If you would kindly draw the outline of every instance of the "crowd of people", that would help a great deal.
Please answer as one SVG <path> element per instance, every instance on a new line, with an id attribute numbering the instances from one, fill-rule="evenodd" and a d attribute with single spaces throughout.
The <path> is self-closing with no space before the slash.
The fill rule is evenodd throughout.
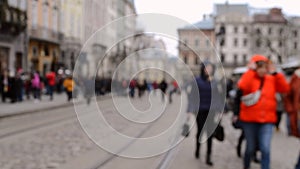
<path id="1" fill-rule="evenodd" d="M 250 169 L 251 160 L 260 164 L 262 169 L 271 169 L 271 161 L 270 157 L 271 151 L 271 142 L 274 128 L 278 131 L 282 112 L 286 112 L 288 116 L 289 128 L 288 126 L 289 136 L 300 137 L 300 77 L 300 65 L 295 71 L 288 83 L 287 77 L 282 72 L 278 72 L 274 64 L 263 55 L 254 55 L 247 65 L 248 69 L 238 80 L 236 84 L 232 81 L 228 81 L 226 97 L 234 97 L 231 106 L 227 104 L 226 109 L 222 110 L 212 106 L 212 102 L 218 106 L 223 101 L 216 99 L 212 101 L 212 90 L 219 91 L 216 85 L 217 81 L 214 78 L 214 65 L 208 62 L 202 64 L 200 74 L 196 76 L 196 85 L 188 92 L 189 96 L 187 113 L 196 115 L 197 128 L 195 158 L 199 158 L 200 143 L 200 139 L 204 130 L 208 135 L 207 143 L 206 164 L 212 167 L 213 163 L 211 156 L 212 148 L 212 143 L 215 133 L 211 132 L 209 126 L 204 127 L 204 124 L 212 124 L 214 118 L 209 118 L 209 113 L 217 114 L 223 111 L 233 111 L 232 123 L 234 127 L 242 130 L 240 138 L 238 138 L 237 153 L 239 157 L 243 157 L 243 169 Z M 241 152 L 241 142 L 246 139 L 246 148 L 244 153 Z M 297 163 L 294 169 L 300 169 L 300 151 L 299 158 Z M 233 96 L 228 92 L 233 89 L 236 91 Z M 195 98 L 195 93 L 199 92 L 199 99 Z M 258 159 L 257 152 L 260 152 L 261 156 Z M 223 100 L 226 104 L 230 103 Z M 220 91 L 220 96 L 222 96 Z"/>
<path id="2" fill-rule="evenodd" d="M 0 75 L 0 92 L 3 103 L 7 102 L 14 103 L 21 102 L 25 100 L 32 100 L 36 103 L 42 100 L 42 98 L 48 97 L 50 101 L 55 100 L 54 93 L 59 94 L 65 93 L 66 95 L 67 101 L 71 101 L 72 98 L 76 98 L 78 94 L 79 89 L 83 89 L 85 97 L 90 98 L 91 94 L 89 93 L 95 93 L 95 95 L 103 95 L 111 91 L 110 90 L 111 80 L 103 78 L 96 78 L 93 84 L 94 84 L 92 91 L 86 88 L 87 83 L 88 79 L 73 79 L 72 74 L 64 73 L 58 73 L 54 71 L 50 71 L 44 74 L 46 75 L 41 75 L 39 71 L 33 71 L 29 73 L 24 72 L 20 69 L 14 74 L 8 70 L 4 70 Z"/>
<path id="3" fill-rule="evenodd" d="M 155 81 L 151 82 L 147 82 L 147 80 L 142 80 L 140 81 L 136 79 L 132 79 L 129 83 L 129 95 L 132 99 L 133 98 L 135 97 L 136 89 L 138 92 L 138 97 L 142 97 L 147 91 L 148 93 L 152 90 L 153 90 L 155 94 L 157 89 L 161 90 L 162 100 L 164 103 L 165 99 L 165 95 L 168 95 L 169 103 L 172 103 L 172 96 L 175 92 L 176 93 L 180 94 L 180 92 L 178 84 L 176 81 L 177 80 L 173 80 L 168 84 L 166 80 L 164 79 L 163 79 L 159 82 Z"/>

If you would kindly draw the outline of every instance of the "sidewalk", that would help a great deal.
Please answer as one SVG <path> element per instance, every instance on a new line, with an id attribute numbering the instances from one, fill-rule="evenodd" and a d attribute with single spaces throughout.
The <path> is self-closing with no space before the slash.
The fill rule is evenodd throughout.
<path id="1" fill-rule="evenodd" d="M 0 118 L 12 116 L 22 114 L 31 113 L 49 110 L 64 107 L 73 105 L 73 101 L 80 104 L 85 101 L 84 98 L 79 97 L 79 98 L 69 102 L 67 101 L 67 97 L 64 92 L 63 94 L 55 94 L 54 97 L 53 101 L 50 101 L 50 99 L 48 95 L 44 95 L 42 96 L 42 100 L 36 103 L 35 103 L 33 98 L 29 99 L 31 100 L 26 100 L 26 99 L 22 102 L 10 103 L 9 100 L 5 103 L 0 102 Z M 102 96 L 98 98 L 102 98 L 107 96 Z"/>
<path id="2" fill-rule="evenodd" d="M 72 104 L 72 102 L 67 102 L 66 96 L 63 92 L 62 94 L 55 94 L 54 97 L 53 101 L 50 101 L 49 97 L 48 95 L 44 95 L 42 96 L 42 100 L 36 103 L 35 103 L 33 98 L 32 98 L 29 100 L 23 100 L 23 102 L 10 103 L 9 100 L 5 103 L 0 102 L 0 109 L 1 109 L 0 113 L 0 117 L 5 117 L 12 116 L 18 114 L 22 114 L 27 113 L 36 112 L 44 110 L 51 109 L 59 107 L 67 106 Z"/>
<path id="3" fill-rule="evenodd" d="M 243 169 L 242 158 L 238 158 L 235 149 L 240 132 L 240 130 L 236 130 L 232 127 L 230 119 L 231 119 L 231 113 L 223 116 L 222 123 L 225 129 L 225 138 L 224 142 L 219 142 L 214 139 L 213 144 L 213 148 L 212 159 L 214 163 L 214 167 L 210 167 L 205 164 L 206 147 L 207 147 L 206 143 L 202 144 L 201 147 L 200 159 L 195 159 L 194 155 L 195 147 L 195 140 L 196 128 L 195 125 L 189 137 L 187 138 L 178 146 L 177 153 L 169 167 L 171 169 L 180 169 L 184 168 L 195 169 L 201 168 L 202 169 L 208 169 L 212 168 L 217 169 Z M 271 159 L 271 169 L 294 169 L 298 156 L 299 152 L 300 142 L 296 138 L 287 136 L 285 128 L 286 120 L 284 115 L 280 125 L 281 131 L 279 132 L 274 131 L 272 142 Z M 260 169 L 260 165 L 251 162 L 251 169 Z M 244 153 L 245 146 L 245 142 L 244 140 L 242 150 Z"/>

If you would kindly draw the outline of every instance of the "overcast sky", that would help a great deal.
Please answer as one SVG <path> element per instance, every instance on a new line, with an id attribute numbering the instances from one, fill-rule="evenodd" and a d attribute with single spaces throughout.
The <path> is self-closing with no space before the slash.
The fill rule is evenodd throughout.
<path id="1" fill-rule="evenodd" d="M 135 0 L 135 4 L 136 8 L 138 14 L 147 13 L 160 13 L 169 15 L 177 17 L 186 21 L 192 24 L 196 22 L 201 20 L 204 14 L 211 14 L 213 11 L 215 3 L 225 3 L 225 0 Z M 282 8 L 283 12 L 288 15 L 295 15 L 299 16 L 300 14 L 299 6 L 297 5 L 297 1 L 293 0 L 253 0 L 249 1 L 235 0 L 228 0 L 229 4 L 241 3 L 250 5 L 252 7 L 263 8 L 267 8 L 278 7 Z M 169 40 L 167 45 L 168 49 L 172 54 L 177 54 L 176 48 L 176 44 L 172 43 L 171 44 Z M 146 30 L 149 25 L 145 24 Z M 180 27 L 181 25 L 177 25 Z"/>

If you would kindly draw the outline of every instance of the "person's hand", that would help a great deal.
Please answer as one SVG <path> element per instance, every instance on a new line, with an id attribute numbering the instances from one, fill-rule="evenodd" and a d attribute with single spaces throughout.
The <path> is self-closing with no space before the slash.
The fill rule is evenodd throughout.
<path id="1" fill-rule="evenodd" d="M 235 123 L 238 121 L 238 116 L 236 115 L 235 114 L 232 118 L 232 122 Z"/>
<path id="2" fill-rule="evenodd" d="M 248 63 L 247 67 L 249 68 L 247 69 L 255 70 L 257 66 L 256 63 L 251 61 L 252 62 Z"/>
<path id="3" fill-rule="evenodd" d="M 274 64 L 271 62 L 269 62 L 268 65 L 268 72 L 272 74 L 272 73 L 276 72 L 276 68 Z"/>
<path id="4" fill-rule="evenodd" d="M 193 113 L 192 112 L 188 112 L 187 115 L 187 122 L 189 122 L 193 115 Z"/>

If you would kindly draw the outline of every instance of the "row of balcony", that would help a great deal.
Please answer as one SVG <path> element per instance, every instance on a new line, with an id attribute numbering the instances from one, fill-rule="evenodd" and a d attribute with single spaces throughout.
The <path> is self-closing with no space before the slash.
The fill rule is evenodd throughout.
<path id="1" fill-rule="evenodd" d="M 21 10 L 17 8 L 9 6 L 7 2 L 8 1 L 1 1 L 0 4 L 0 33 L 2 34 L 6 34 L 15 36 L 18 35 L 26 29 L 27 21 L 27 16 L 26 11 Z"/>
<path id="2" fill-rule="evenodd" d="M 34 39 L 44 41 L 50 42 L 58 44 L 62 41 L 63 37 L 63 34 L 52 30 L 48 28 L 39 26 L 37 26 L 28 30 L 30 31 L 28 32 L 31 39 Z"/>

